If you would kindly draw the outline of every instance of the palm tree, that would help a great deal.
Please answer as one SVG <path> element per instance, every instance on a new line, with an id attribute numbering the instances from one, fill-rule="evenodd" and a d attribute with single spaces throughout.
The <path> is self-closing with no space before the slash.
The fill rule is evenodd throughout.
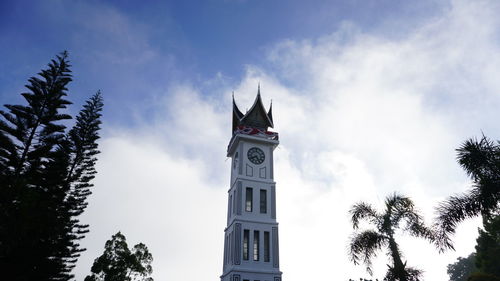
<path id="1" fill-rule="evenodd" d="M 413 236 L 427 239 L 433 242 L 434 238 L 433 232 L 429 228 L 424 225 L 422 216 L 418 214 L 411 199 L 395 193 L 386 198 L 384 213 L 379 213 L 369 204 L 362 202 L 353 205 L 349 212 L 355 232 L 351 238 L 349 250 L 349 255 L 352 262 L 356 264 L 364 263 L 369 274 L 372 275 L 372 258 L 376 256 L 377 252 L 383 248 L 388 249 L 388 255 L 391 257 L 392 265 L 388 265 L 389 269 L 386 275 L 386 280 L 392 281 L 396 280 L 403 281 L 419 280 L 421 274 L 420 270 L 406 266 L 406 261 L 402 262 L 402 254 L 395 239 L 395 232 L 403 226 L 402 230 Z M 358 232 L 360 222 L 364 220 L 376 227 L 375 229 Z"/>
<path id="2" fill-rule="evenodd" d="M 492 216 L 499 213 L 500 193 L 500 142 L 495 143 L 483 135 L 482 140 L 471 139 L 467 140 L 457 151 L 457 159 L 459 163 L 473 181 L 472 188 L 468 191 L 464 193 L 452 196 L 438 205 L 437 210 L 438 215 L 434 224 L 436 231 L 436 244 L 441 252 L 448 248 L 454 249 L 450 236 L 454 233 L 457 225 L 465 219 L 475 217 L 481 215 L 485 221 L 491 219 Z"/>

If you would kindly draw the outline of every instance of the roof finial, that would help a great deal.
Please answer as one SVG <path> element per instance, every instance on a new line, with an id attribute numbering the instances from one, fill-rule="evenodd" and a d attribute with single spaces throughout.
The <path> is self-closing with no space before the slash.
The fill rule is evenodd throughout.
<path id="1" fill-rule="evenodd" d="M 258 93 L 256 94 L 260 95 L 260 80 L 258 83 Z"/>

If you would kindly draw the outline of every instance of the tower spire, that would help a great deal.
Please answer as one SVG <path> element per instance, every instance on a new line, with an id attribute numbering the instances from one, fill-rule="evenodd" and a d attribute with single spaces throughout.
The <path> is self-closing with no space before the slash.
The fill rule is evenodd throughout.
<path id="1" fill-rule="evenodd" d="M 233 92 L 233 133 L 237 126 L 243 126 L 255 128 L 266 131 L 269 127 L 273 128 L 274 127 L 271 107 L 267 113 L 262 102 L 260 91 L 260 83 L 259 81 L 257 95 L 253 104 L 251 108 L 244 114 L 240 111 L 236 105 Z"/>

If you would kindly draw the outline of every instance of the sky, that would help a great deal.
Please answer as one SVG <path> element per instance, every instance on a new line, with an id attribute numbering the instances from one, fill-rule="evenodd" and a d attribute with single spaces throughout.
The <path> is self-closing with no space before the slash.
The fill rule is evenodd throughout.
<path id="1" fill-rule="evenodd" d="M 500 105 L 500 2 L 483 0 L 361 1 L 291 0 L 121 1 L 78 0 L 0 1 L 0 104 L 23 104 L 21 96 L 28 78 L 35 75 L 59 52 L 69 50 L 74 79 L 69 87 L 70 113 L 76 114 L 86 99 L 99 89 L 104 93 L 105 105 L 95 186 L 81 222 L 90 224 L 90 231 L 81 243 L 85 248 L 74 272 L 78 281 L 89 274 L 93 260 L 102 253 L 105 241 L 118 231 L 124 233 L 130 246 L 143 241 L 154 256 L 154 280 L 217 280 L 222 272 L 223 246 L 230 164 L 225 151 L 231 136 L 231 97 L 232 91 L 241 110 L 251 107 L 259 84 L 266 108 L 272 99 L 275 129 L 280 135 L 280 145 L 275 151 L 275 180 L 277 184 L 277 218 L 280 225 L 280 268 L 286 281 L 320 280 L 345 280 L 368 276 L 363 266 L 354 266 L 347 258 L 348 242 L 352 232 L 347 210 L 356 202 L 365 201 L 381 209 L 385 197 L 396 191 L 412 198 L 428 223 L 433 221 L 435 205 L 448 196 L 466 191 L 471 183 L 457 163 L 455 150 L 466 139 L 484 135 L 500 140 L 498 116 Z M 446 265 L 473 252 L 480 220 L 474 218 L 460 225 L 454 238 L 456 250 L 440 254 L 427 242 L 401 234 L 397 237 L 408 264 L 424 270 L 424 280 L 447 280 Z M 383 250 L 375 261 L 374 278 L 383 278 L 388 261 Z"/>

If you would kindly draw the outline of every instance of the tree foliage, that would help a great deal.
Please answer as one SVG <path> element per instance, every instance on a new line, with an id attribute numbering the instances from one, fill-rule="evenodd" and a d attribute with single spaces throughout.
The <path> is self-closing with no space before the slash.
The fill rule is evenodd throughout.
<path id="1" fill-rule="evenodd" d="M 500 216 L 495 216 L 487 220 L 484 220 L 483 224 L 484 230 L 479 228 L 479 235 L 477 239 L 476 252 L 471 254 L 466 258 L 459 257 L 455 263 L 448 265 L 447 271 L 451 281 L 485 280 L 500 280 Z"/>
<path id="2" fill-rule="evenodd" d="M 468 281 L 500 281 L 500 278 L 492 275 L 491 274 L 487 274 L 478 272 L 477 273 L 473 273 L 467 280 Z"/>
<path id="3" fill-rule="evenodd" d="M 70 103 L 66 98 L 68 83 L 72 81 L 70 66 L 67 52 L 63 52 L 50 62 L 47 69 L 42 70 L 37 77 L 31 77 L 27 86 L 28 92 L 22 93 L 27 105 L 5 105 L 6 111 L 0 110 L 0 267 L 4 280 L 68 280 L 72 278 L 71 271 L 82 249 L 78 242 L 88 230 L 88 226 L 80 223 L 77 217 L 85 210 L 86 200 L 92 186 L 90 182 L 94 177 L 98 134 L 103 103 L 100 92 L 91 97 L 77 116 L 75 125 L 67 132 L 65 124 L 73 117 L 63 112 Z"/>
<path id="4" fill-rule="evenodd" d="M 117 234 L 113 235 L 111 239 L 106 242 L 105 246 L 105 250 L 103 254 L 95 260 L 91 269 L 92 274 L 86 277 L 84 281 L 153 281 L 153 278 L 149 276 L 152 274 L 152 268 L 151 264 L 153 258 L 147 247 L 144 244 L 140 243 L 134 246 L 132 250 L 129 249 L 124 235 L 119 232 Z"/>
<path id="5" fill-rule="evenodd" d="M 450 237 L 455 231 L 457 225 L 465 219 L 475 217 L 480 215 L 484 219 L 488 219 L 499 213 L 500 191 L 500 143 L 491 141 L 487 137 L 483 136 L 480 140 L 472 139 L 467 140 L 457 151 L 457 159 L 459 163 L 471 179 L 473 183 L 471 189 L 465 193 L 452 196 L 438 205 L 437 211 L 438 215 L 435 224 L 437 235 L 436 241 L 441 252 L 448 248 L 453 249 L 453 244 Z"/>
<path id="6" fill-rule="evenodd" d="M 388 254 L 391 258 L 391 265 L 388 265 L 388 271 L 384 280 L 391 280 L 406 281 L 419 280 L 422 271 L 408 266 L 402 260 L 402 254 L 395 239 L 395 234 L 398 228 L 413 236 L 422 238 L 433 241 L 434 236 L 431 230 L 425 226 L 422 218 L 415 209 L 411 199 L 394 193 L 385 200 L 385 209 L 383 213 L 379 213 L 369 204 L 362 202 L 355 204 L 350 210 L 352 224 L 354 229 L 358 230 L 361 221 L 365 221 L 376 227 L 374 229 L 355 232 L 351 238 L 349 250 L 349 255 L 354 264 L 365 263 L 368 273 L 372 274 L 372 265 L 371 261 L 382 248 L 388 249 Z"/>
<path id="7" fill-rule="evenodd" d="M 471 253 L 467 258 L 459 257 L 456 262 L 447 266 L 447 272 L 449 276 L 449 281 L 467 281 L 469 277 L 473 272 L 477 271 L 476 262 L 476 257 L 475 253 Z"/>
<path id="8" fill-rule="evenodd" d="M 477 239 L 476 252 L 471 254 L 466 258 L 459 257 L 455 263 L 448 265 L 447 271 L 451 281 L 485 280 L 500 280 L 500 216 L 495 216 L 490 219 L 484 220 L 483 224 L 484 230 L 479 228 L 479 235 Z"/>
<path id="9" fill-rule="evenodd" d="M 477 239 L 476 252 L 476 265 L 480 272 L 487 274 L 493 275 L 500 279 L 500 215 L 498 215 L 485 220 L 483 224 L 485 230 L 479 229 L 479 235 Z"/>

